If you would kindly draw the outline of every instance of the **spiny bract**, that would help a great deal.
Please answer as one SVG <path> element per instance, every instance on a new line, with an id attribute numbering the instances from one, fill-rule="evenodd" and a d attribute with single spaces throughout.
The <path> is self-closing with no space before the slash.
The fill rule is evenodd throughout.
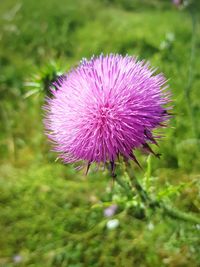
<path id="1" fill-rule="evenodd" d="M 45 121 L 45 127 L 49 138 L 53 141 L 55 150 L 59 152 L 59 156 L 67 163 L 85 160 L 89 165 L 93 162 L 111 162 L 111 167 L 120 154 L 126 159 L 132 159 L 136 161 L 133 150 L 137 148 L 142 147 L 151 153 L 152 151 L 147 142 L 156 143 L 152 130 L 158 127 L 163 126 L 163 122 L 169 119 L 168 111 L 171 107 L 166 107 L 170 100 L 170 93 L 166 91 L 166 78 L 161 74 L 155 75 L 155 69 L 150 68 L 149 63 L 142 61 L 138 61 L 136 57 L 110 54 L 105 56 L 93 57 L 89 60 L 83 59 L 77 68 L 73 69 L 69 73 L 58 78 L 51 89 L 52 97 L 47 99 L 45 107 L 46 112 Z"/>

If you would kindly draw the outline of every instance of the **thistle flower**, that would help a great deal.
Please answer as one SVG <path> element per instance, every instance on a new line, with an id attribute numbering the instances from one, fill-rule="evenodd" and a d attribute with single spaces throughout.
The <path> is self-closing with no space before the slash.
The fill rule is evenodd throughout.
<path id="1" fill-rule="evenodd" d="M 70 163 L 82 161 L 86 161 L 89 169 L 90 164 L 94 162 L 99 163 L 111 162 L 112 172 L 114 174 L 115 161 L 122 155 L 126 160 L 132 159 L 137 162 L 136 158 L 133 153 L 135 149 L 142 148 L 151 153 L 153 152 L 148 143 L 152 143 L 157 144 L 156 139 L 160 136 L 153 136 L 152 132 L 155 128 L 164 126 L 164 122 L 170 118 L 168 111 L 171 107 L 166 107 L 170 100 L 170 93 L 166 91 L 167 86 L 165 77 L 161 74 L 155 74 L 155 69 L 151 68 L 148 62 L 142 61 L 138 61 L 136 57 L 110 54 L 105 56 L 101 55 L 97 57 L 93 57 L 89 60 L 83 59 L 80 63 L 77 68 L 73 69 L 67 74 L 60 77 L 53 85 L 51 89 L 52 97 L 47 99 L 44 109 L 46 110 L 45 123 L 46 133 L 54 145 L 54 150 L 58 152 L 61 159 L 66 163 Z"/>
<path id="2" fill-rule="evenodd" d="M 172 3 L 178 7 L 179 6 L 182 4 L 183 0 L 172 0 Z"/>

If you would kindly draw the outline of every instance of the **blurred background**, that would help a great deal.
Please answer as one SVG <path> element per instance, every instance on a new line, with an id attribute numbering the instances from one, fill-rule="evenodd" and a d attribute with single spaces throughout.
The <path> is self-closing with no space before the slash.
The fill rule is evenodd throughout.
<path id="1" fill-rule="evenodd" d="M 151 194 L 184 211 L 198 214 L 200 206 L 199 188 L 200 166 L 200 92 L 200 38 L 199 17 L 200 1 L 140 0 L 0 0 L 0 163 L 0 266 L 42 266 L 93 267 L 128 266 L 160 267 L 164 266 L 193 267 L 200 266 L 199 237 L 200 226 L 176 220 L 163 215 L 160 210 L 156 213 L 144 210 L 139 200 L 129 201 L 121 195 L 120 189 L 112 184 L 107 171 L 96 171 L 95 166 L 86 178 L 83 171 L 76 171 L 73 166 L 65 166 L 56 159 L 56 155 L 50 151 L 50 146 L 44 135 L 42 106 L 50 84 L 59 75 L 77 65 L 82 57 L 90 58 L 93 54 L 108 53 L 116 53 L 134 55 L 147 60 L 168 78 L 173 97 L 175 114 L 168 128 L 163 130 L 165 137 L 159 142 L 160 148 L 153 148 L 163 155 L 160 159 L 137 153 L 144 170 L 138 170 L 137 166 L 132 166 L 143 184 L 148 176 L 150 183 L 148 189 Z"/>

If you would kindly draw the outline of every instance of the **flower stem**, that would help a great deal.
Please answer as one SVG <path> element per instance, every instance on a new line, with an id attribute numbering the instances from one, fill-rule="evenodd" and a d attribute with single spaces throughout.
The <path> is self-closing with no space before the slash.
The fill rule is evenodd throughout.
<path id="1" fill-rule="evenodd" d="M 150 207 L 148 208 L 155 209 L 153 210 L 160 208 L 163 212 L 165 214 L 172 218 L 181 220 L 196 224 L 200 224 L 200 218 L 197 217 L 191 214 L 186 213 L 179 210 L 164 203 L 164 201 L 160 200 L 155 200 L 151 198 L 147 192 L 142 186 L 138 180 L 130 169 L 127 169 L 127 173 L 129 177 L 131 184 L 131 185 L 117 176 L 115 179 L 116 181 L 128 194 L 130 196 L 131 193 L 133 197 L 132 187 L 133 188 L 135 188 L 142 201 Z"/>

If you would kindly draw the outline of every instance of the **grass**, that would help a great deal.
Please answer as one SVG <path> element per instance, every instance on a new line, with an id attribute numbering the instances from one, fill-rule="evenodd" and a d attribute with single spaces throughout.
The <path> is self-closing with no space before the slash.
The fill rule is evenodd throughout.
<path id="1" fill-rule="evenodd" d="M 56 155 L 52 153 L 43 132 L 42 117 L 42 106 L 47 93 L 48 84 L 58 71 L 67 71 L 83 57 L 89 57 L 94 54 L 116 52 L 124 54 L 129 53 L 148 60 L 169 78 L 169 84 L 173 94 L 175 115 L 168 129 L 164 130 L 165 138 L 159 142 L 160 147 L 155 149 L 162 153 L 161 159 L 151 158 L 151 166 L 147 161 L 147 156 L 137 153 L 144 170 L 148 167 L 148 172 L 134 169 L 143 184 L 149 176 L 149 191 L 152 195 L 165 200 L 181 210 L 198 215 L 200 206 L 199 200 L 200 152 L 200 132 L 199 119 L 200 113 L 199 94 L 200 78 L 199 74 L 200 64 L 197 56 L 199 52 L 199 13 L 195 13 L 196 18 L 195 39 L 196 55 L 191 63 L 192 22 L 188 10 L 179 10 L 172 6 L 170 1 L 146 1 L 108 0 L 98 1 L 86 0 L 36 1 L 20 1 L 9 0 L 0 2 L 0 63 L 1 67 L 0 80 L 0 165 L 0 266 L 65 266 L 69 267 L 96 266 L 145 266 L 196 267 L 200 265 L 199 241 L 199 225 L 194 225 L 166 217 L 158 210 L 156 214 L 144 209 L 141 204 L 121 196 L 122 192 L 117 185 L 112 186 L 108 173 L 93 169 L 87 178 L 71 166 L 65 166 L 55 161 Z M 118 203 L 117 213 L 112 217 L 119 220 L 119 227 L 111 230 L 106 226 L 110 218 L 104 218 L 103 211 L 111 203 Z M 190 84 L 190 103 L 193 109 L 192 121 L 186 93 L 190 70 L 192 68 L 192 80 Z M 197 125 L 194 133 L 193 124 Z"/>

